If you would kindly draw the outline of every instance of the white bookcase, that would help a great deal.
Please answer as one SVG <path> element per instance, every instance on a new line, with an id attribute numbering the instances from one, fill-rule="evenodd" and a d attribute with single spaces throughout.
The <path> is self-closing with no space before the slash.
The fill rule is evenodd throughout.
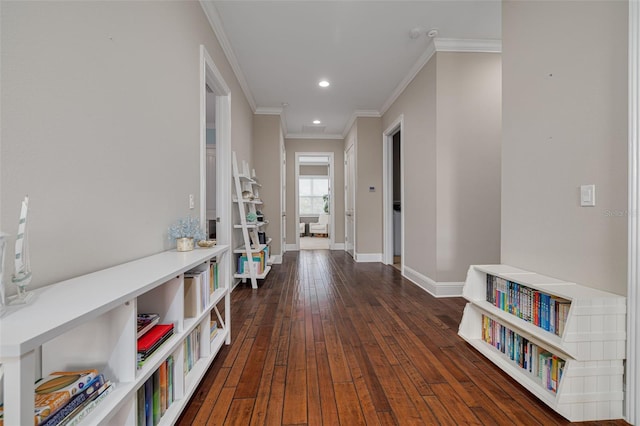
<path id="1" fill-rule="evenodd" d="M 168 251 L 35 290 L 35 301 L 23 307 L 10 307 L 0 320 L 0 360 L 3 370 L 4 425 L 28 425 L 34 422 L 34 384 L 38 370 L 43 377 L 53 371 L 96 368 L 116 387 L 84 420 L 82 424 L 136 425 L 137 415 L 137 391 L 170 355 L 174 360 L 174 401 L 163 415 L 160 424 L 174 424 L 222 345 L 230 343 L 230 318 L 229 277 L 225 276 L 229 253 L 228 245 L 209 248 L 198 248 L 189 252 Z M 152 312 L 160 314 L 160 323 L 173 323 L 175 334 L 154 352 L 139 369 L 137 363 L 137 312 Z M 185 316 L 185 301 L 184 273 L 198 267 L 205 269 L 214 258 L 219 265 L 219 288 L 212 293 L 196 296 L 201 300 L 208 300 L 208 305 L 197 308 L 196 314 Z M 188 374 L 183 375 L 184 341 L 199 326 L 202 333 L 201 342 L 200 357 Z M 220 328 L 214 339 L 209 341 L 210 322 L 217 319 Z M 218 305 L 224 303 L 224 322 L 219 314 Z"/>
<path id="2" fill-rule="evenodd" d="M 586 421 L 623 418 L 624 382 L 624 366 L 626 338 L 626 298 L 613 294 L 556 279 L 505 265 L 480 265 L 470 267 L 463 290 L 463 297 L 468 300 L 459 328 L 459 335 L 476 349 L 550 407 L 570 421 Z M 562 335 L 557 335 L 502 309 L 487 301 L 487 275 L 491 275 L 547 295 L 563 299 L 571 303 Z M 483 315 L 518 334 L 543 349 L 565 361 L 564 370 L 555 392 L 546 389 L 539 378 L 521 367 L 507 356 L 483 339 Z"/>
<path id="3" fill-rule="evenodd" d="M 233 278 L 238 278 L 245 282 L 248 278 L 251 282 L 252 288 L 257 289 L 257 280 L 266 278 L 273 263 L 273 256 L 269 255 L 263 262 L 263 269 L 259 270 L 260 264 L 254 261 L 254 255 L 261 256 L 263 251 L 270 246 L 271 239 L 266 237 L 264 242 L 260 243 L 259 232 L 263 232 L 268 224 L 263 215 L 258 213 L 258 209 L 262 204 L 259 193 L 261 186 L 254 175 L 250 174 L 248 163 L 243 162 L 241 171 L 238 166 L 235 152 L 233 152 L 233 174 L 236 194 L 233 200 L 238 207 L 239 221 L 233 227 L 242 230 L 243 240 L 242 245 L 234 250 L 237 258 L 234 267 L 236 271 Z M 238 271 L 239 264 L 238 260 L 243 254 L 247 256 L 246 266 L 242 271 Z M 256 214 L 258 220 L 251 222 L 247 221 L 247 213 Z"/>

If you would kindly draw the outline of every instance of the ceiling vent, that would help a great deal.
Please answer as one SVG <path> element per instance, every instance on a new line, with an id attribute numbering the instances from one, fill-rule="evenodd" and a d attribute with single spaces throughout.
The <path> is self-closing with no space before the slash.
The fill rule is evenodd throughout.
<path id="1" fill-rule="evenodd" d="M 302 128 L 302 133 L 305 134 L 320 134 L 324 133 L 326 126 L 320 125 L 303 125 Z"/>

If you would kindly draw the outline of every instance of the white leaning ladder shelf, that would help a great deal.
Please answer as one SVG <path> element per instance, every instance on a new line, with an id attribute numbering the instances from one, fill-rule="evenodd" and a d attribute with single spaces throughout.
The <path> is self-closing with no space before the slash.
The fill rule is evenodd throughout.
<path id="1" fill-rule="evenodd" d="M 626 298 L 621 296 L 534 273 L 506 265 L 476 265 L 469 268 L 462 295 L 468 300 L 459 328 L 459 335 L 471 345 L 529 391 L 557 412 L 571 421 L 590 421 L 622 418 L 624 401 L 624 361 L 626 357 Z M 528 353 L 538 354 L 540 350 L 565 363 L 555 383 L 555 390 L 550 390 L 542 378 L 528 370 L 496 347 L 496 340 L 501 340 L 505 329 L 536 347 Z M 541 300 L 543 294 L 547 302 L 552 298 L 555 307 L 559 300 L 565 309 L 561 326 L 556 333 L 538 325 L 540 314 L 536 308 L 540 303 L 533 304 L 537 317 L 532 320 L 531 300 Z M 495 287 L 487 282 L 488 277 L 509 285 L 506 292 L 501 292 L 499 297 L 492 296 Z M 498 308 L 496 300 L 503 300 L 511 298 L 524 307 L 525 315 L 511 306 Z M 535 371 L 541 364 L 533 358 L 529 365 Z M 501 333 L 491 334 L 497 328 Z M 504 340 L 497 343 L 505 347 Z M 532 294 L 537 297 L 526 299 Z"/>
<path id="2" fill-rule="evenodd" d="M 243 172 L 239 171 L 235 152 L 233 152 L 233 173 L 236 195 L 233 201 L 238 205 L 239 219 L 239 223 L 235 224 L 233 228 L 242 230 L 243 240 L 243 246 L 235 249 L 233 253 L 241 255 L 245 254 L 247 259 L 246 262 L 247 267 L 241 272 L 234 273 L 234 278 L 240 278 L 243 282 L 249 279 L 253 289 L 258 289 L 257 280 L 266 278 L 270 271 L 273 260 L 272 256 L 265 260 L 264 270 L 258 271 L 259 264 L 254 259 L 254 254 L 260 254 L 271 243 L 270 238 L 263 243 L 260 243 L 258 231 L 269 223 L 263 220 L 250 223 L 247 220 L 247 214 L 252 213 L 256 215 L 256 206 L 262 204 L 262 201 L 256 196 L 261 185 L 249 174 L 248 164 L 243 162 Z M 249 194 L 250 198 L 242 195 L 245 193 Z"/>

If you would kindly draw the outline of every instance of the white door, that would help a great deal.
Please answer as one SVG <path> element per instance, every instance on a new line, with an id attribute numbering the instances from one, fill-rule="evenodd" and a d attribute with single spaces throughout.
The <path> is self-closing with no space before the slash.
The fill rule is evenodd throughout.
<path id="1" fill-rule="evenodd" d="M 345 250 L 354 258 L 355 244 L 355 173 L 354 150 L 354 144 L 351 144 L 345 153 L 345 236 Z"/>

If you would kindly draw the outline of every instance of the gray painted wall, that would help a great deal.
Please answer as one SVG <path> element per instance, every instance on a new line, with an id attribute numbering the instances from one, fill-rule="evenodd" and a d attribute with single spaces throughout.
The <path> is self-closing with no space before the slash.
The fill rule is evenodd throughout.
<path id="1" fill-rule="evenodd" d="M 34 288 L 166 250 L 172 246 L 167 238 L 167 227 L 180 217 L 191 214 L 198 217 L 199 205 L 193 210 L 188 209 L 188 194 L 199 195 L 199 48 L 204 44 L 232 92 L 232 147 L 244 158 L 251 156 L 251 110 L 198 2 L 3 2 L 1 21 L 1 139 L 0 158 L 1 230 L 16 234 L 20 201 L 26 193 L 30 195 L 30 238 Z"/>
<path id="2" fill-rule="evenodd" d="M 626 294 L 627 233 L 627 75 L 628 2 L 602 1 L 578 2 L 568 1 L 538 2 L 534 1 L 514 2 L 503 2 L 503 71 L 502 230 L 502 262 L 548 275 L 621 294 Z M 579 207 L 579 187 L 583 184 L 596 184 L 596 207 Z"/>

